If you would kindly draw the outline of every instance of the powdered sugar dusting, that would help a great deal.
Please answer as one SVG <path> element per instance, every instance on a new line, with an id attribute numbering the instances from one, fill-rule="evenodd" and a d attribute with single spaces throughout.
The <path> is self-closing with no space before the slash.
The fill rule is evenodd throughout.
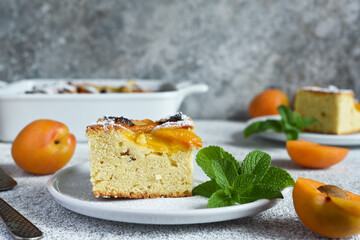
<path id="1" fill-rule="evenodd" d="M 194 124 L 190 117 L 180 112 L 177 113 L 157 121 L 155 122 L 159 124 L 159 125 L 155 127 L 152 131 L 163 128 L 173 128 L 194 127 Z M 96 123 L 92 123 L 92 124 L 88 126 L 101 125 L 105 128 L 104 129 L 108 130 L 110 126 L 115 127 L 113 126 L 118 126 L 124 128 L 126 128 L 123 124 L 129 125 L 130 126 L 134 124 L 129 119 L 124 117 L 104 116 L 103 118 L 99 119 Z M 118 121 L 115 119 L 123 119 L 124 121 Z M 127 121 L 131 122 L 129 123 L 125 121 Z"/>
<path id="2" fill-rule="evenodd" d="M 158 121 L 159 122 L 165 122 L 160 125 L 155 127 L 153 130 L 154 131 L 163 128 L 176 128 L 189 127 L 193 127 L 194 125 L 192 120 L 187 115 L 183 114 L 180 112 L 179 112 L 174 115 L 170 116 L 169 116 L 165 118 Z M 168 121 L 174 116 L 180 116 L 180 120 L 176 121 Z"/>
<path id="3" fill-rule="evenodd" d="M 37 92 L 42 92 L 48 94 L 57 94 L 60 92 L 65 92 L 63 93 L 70 92 L 75 92 L 76 90 L 76 86 L 75 86 L 70 83 L 62 81 L 57 81 L 59 82 L 41 84 L 37 85 L 34 86 L 32 91 Z"/>
<path id="4" fill-rule="evenodd" d="M 93 86 L 84 86 L 84 88 L 87 92 L 95 94 L 98 94 L 99 92 L 100 91 Z"/>
<path id="5" fill-rule="evenodd" d="M 116 126 L 121 127 L 125 129 L 125 127 L 119 123 L 114 120 L 116 119 L 108 116 L 104 116 L 104 117 L 100 119 L 96 122 L 89 125 L 89 126 L 102 125 L 106 131 L 107 130 L 108 130 L 110 126 L 112 127 Z"/>
<path id="6" fill-rule="evenodd" d="M 316 86 L 306 86 L 301 89 L 305 90 L 314 91 L 330 93 L 352 93 L 354 92 L 350 89 L 339 89 L 338 87 L 331 85 L 330 85 L 326 88 L 324 88 Z"/>
<path id="7" fill-rule="evenodd" d="M 194 126 L 192 121 L 190 120 L 182 120 L 184 121 L 172 122 L 167 122 L 155 127 L 153 130 L 154 131 L 158 129 L 165 128 L 177 128 L 186 127 L 190 127 Z"/>

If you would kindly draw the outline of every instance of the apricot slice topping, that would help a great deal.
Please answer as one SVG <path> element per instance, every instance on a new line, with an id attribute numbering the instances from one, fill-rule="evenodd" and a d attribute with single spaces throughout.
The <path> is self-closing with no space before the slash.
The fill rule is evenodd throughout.
<path id="1" fill-rule="evenodd" d="M 160 128 L 162 129 L 155 130 L 152 134 L 157 137 L 168 140 L 169 141 L 180 142 L 185 145 L 189 147 L 194 145 L 196 149 L 200 149 L 202 146 L 202 142 L 201 138 L 191 131 L 186 129 L 178 129 L 164 128 Z"/>
<path id="2" fill-rule="evenodd" d="M 356 102 L 355 105 L 355 109 L 358 111 L 360 111 L 360 103 L 358 102 Z"/>
<path id="3" fill-rule="evenodd" d="M 349 237 L 360 233 L 360 196 L 344 190 L 332 185 L 327 185 L 323 183 L 309 179 L 303 178 L 298 178 L 293 189 L 293 202 L 296 213 L 304 225 L 315 233 L 331 238 L 340 238 Z"/>
<path id="4" fill-rule="evenodd" d="M 287 141 L 286 145 L 287 151 L 293 161 L 300 165 L 304 167 L 311 168 L 326 168 L 338 163 L 344 159 L 347 155 L 350 149 L 345 148 L 337 147 L 322 145 L 315 143 L 303 140 L 290 140 L 292 141 Z"/>

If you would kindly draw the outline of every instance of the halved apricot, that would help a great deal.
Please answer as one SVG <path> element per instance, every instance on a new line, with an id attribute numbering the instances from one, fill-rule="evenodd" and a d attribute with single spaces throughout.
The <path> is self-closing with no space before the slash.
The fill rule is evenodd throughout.
<path id="1" fill-rule="evenodd" d="M 169 140 L 170 141 L 180 142 L 184 144 L 189 147 L 194 145 L 196 149 L 200 149 L 202 146 L 202 142 L 201 138 L 191 131 L 186 129 L 179 129 L 165 128 L 161 128 L 157 130 L 156 130 L 152 133 L 154 136 Z"/>
<path id="2" fill-rule="evenodd" d="M 326 186 L 331 189 L 335 186 L 328 185 L 310 179 L 302 178 L 298 178 L 293 189 L 293 202 L 296 213 L 305 226 L 316 233 L 331 238 L 338 238 L 349 237 L 360 233 L 360 196 L 341 189 L 337 191 L 343 191 L 347 196 L 347 198 L 336 196 L 336 194 L 329 191 L 324 191 L 318 187 Z"/>
<path id="3" fill-rule="evenodd" d="M 293 161 L 300 165 L 304 167 L 311 168 L 326 168 L 336 164 L 341 161 L 348 155 L 349 149 L 345 148 L 329 146 L 322 145 L 315 143 L 303 140 L 290 140 L 292 141 L 287 141 L 286 146 L 288 153 Z"/>
<path id="4" fill-rule="evenodd" d="M 262 92 L 253 99 L 250 104 L 248 108 L 248 112 L 251 117 L 258 117 L 268 115 L 274 115 L 278 114 L 278 112 L 277 108 L 282 105 L 289 106 L 290 106 L 288 99 L 288 97 L 285 93 L 280 90 L 276 89 L 267 89 Z"/>

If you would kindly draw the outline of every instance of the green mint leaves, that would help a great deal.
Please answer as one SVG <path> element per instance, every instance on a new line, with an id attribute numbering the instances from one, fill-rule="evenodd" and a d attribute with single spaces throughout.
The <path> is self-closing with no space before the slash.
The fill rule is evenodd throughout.
<path id="1" fill-rule="evenodd" d="M 316 122 L 316 118 L 303 118 L 297 113 L 293 113 L 289 107 L 285 106 L 278 107 L 278 111 L 281 117 L 281 120 L 271 120 L 271 119 L 263 121 L 258 121 L 251 124 L 245 129 L 243 133 L 245 138 L 246 138 L 253 134 L 269 130 L 270 128 L 276 132 L 284 132 L 287 140 L 297 140 L 300 132 L 302 128 L 306 127 Z"/>
<path id="2" fill-rule="evenodd" d="M 203 170 L 207 174 L 211 180 L 201 184 L 196 187 L 192 190 L 193 195 L 200 195 L 209 198 L 207 207 L 212 208 L 230 206 L 234 205 L 236 202 L 242 204 L 252 202 L 261 199 L 266 199 L 283 198 L 281 191 L 285 188 L 293 186 L 295 183 L 292 177 L 284 170 L 280 168 L 270 166 L 271 162 L 271 158 L 267 153 L 257 150 L 250 152 L 245 158 L 241 164 L 229 153 L 217 146 L 210 146 L 200 150 L 196 157 L 196 162 Z"/>

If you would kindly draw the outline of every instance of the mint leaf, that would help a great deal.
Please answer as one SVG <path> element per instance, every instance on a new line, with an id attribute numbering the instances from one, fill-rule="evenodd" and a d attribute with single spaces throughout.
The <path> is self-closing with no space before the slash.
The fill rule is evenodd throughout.
<path id="1" fill-rule="evenodd" d="M 256 175 L 256 181 L 260 181 L 263 176 L 269 168 L 271 163 L 271 157 L 267 153 L 257 150 L 250 152 L 245 158 L 241 165 L 239 170 L 241 174 L 248 173 Z"/>
<path id="2" fill-rule="evenodd" d="M 234 156 L 220 147 L 218 148 L 220 148 L 220 152 L 223 157 L 224 158 L 225 158 L 233 163 L 234 166 L 237 170 L 240 166 L 240 163 L 236 160 Z"/>
<path id="3" fill-rule="evenodd" d="M 197 153 L 196 160 L 197 163 L 207 175 L 210 179 L 215 179 L 215 175 L 213 171 L 212 162 L 213 160 L 217 161 L 217 160 L 222 158 L 222 156 L 218 147 L 211 146 L 202 149 Z"/>
<path id="4" fill-rule="evenodd" d="M 295 125 L 295 118 L 292 111 L 289 107 L 285 106 L 279 106 L 277 109 L 281 117 L 281 119 L 285 125 L 287 123 L 293 126 Z"/>
<path id="5" fill-rule="evenodd" d="M 255 175 L 247 173 L 245 173 L 236 177 L 232 186 L 237 192 L 239 194 L 241 194 L 247 191 L 248 187 L 253 183 L 256 177 Z"/>
<path id="6" fill-rule="evenodd" d="M 237 170 L 234 165 L 231 161 L 226 159 L 227 158 L 223 158 L 218 161 L 212 161 L 213 171 L 215 175 L 215 180 L 218 185 L 223 188 L 225 188 L 231 185 L 236 177 L 238 176 Z"/>
<path id="7" fill-rule="evenodd" d="M 232 155 L 221 148 L 214 145 L 199 151 L 196 159 L 198 163 L 211 179 L 211 180 L 199 185 L 193 189 L 193 194 L 209 197 L 208 208 L 231 206 L 237 202 L 241 204 L 255 201 L 259 199 L 264 199 L 283 198 L 281 190 L 289 186 L 293 186 L 295 182 L 289 174 L 283 169 L 275 167 L 270 167 L 271 159 L 267 153 L 257 150 L 253 151 L 248 154 L 240 165 Z"/>
<path id="8" fill-rule="evenodd" d="M 297 140 L 300 132 L 303 128 L 308 126 L 317 121 L 313 118 L 303 118 L 297 113 L 293 113 L 289 107 L 285 106 L 279 106 L 278 111 L 281 117 L 281 120 L 277 120 L 269 119 L 264 121 L 260 121 L 254 122 L 245 128 L 243 132 L 244 137 L 246 138 L 253 134 L 263 132 L 271 129 L 276 132 L 284 132 L 287 140 Z"/>
<path id="9" fill-rule="evenodd" d="M 317 120 L 316 118 L 302 118 L 298 125 L 299 128 L 301 129 L 305 127 L 309 126 L 314 123 L 318 121 Z"/>
<path id="10" fill-rule="evenodd" d="M 222 207 L 231 206 L 235 204 L 235 202 L 229 194 L 228 192 L 223 189 L 220 189 L 210 196 L 207 207 L 210 208 Z"/>
<path id="11" fill-rule="evenodd" d="M 198 195 L 210 198 L 213 193 L 220 189 L 221 189 L 217 184 L 217 183 L 211 180 L 197 186 L 192 190 L 192 194 L 194 195 Z"/>
<path id="12" fill-rule="evenodd" d="M 318 120 L 315 118 L 302 118 L 299 113 L 295 113 L 294 115 L 295 119 L 295 124 L 298 129 L 301 129 L 312 124 Z"/>
<path id="13" fill-rule="evenodd" d="M 236 169 L 238 169 L 240 165 L 238 161 L 229 153 L 224 150 L 220 147 L 216 146 L 210 146 L 205 148 L 204 148 L 199 151 L 196 157 L 196 161 L 197 163 L 207 175 L 210 179 L 214 179 L 216 178 L 213 170 L 212 161 L 218 161 L 221 159 L 225 158 L 230 161 L 232 162 Z"/>
<path id="14" fill-rule="evenodd" d="M 241 204 L 248 203 L 261 199 L 268 199 L 283 198 L 283 196 L 280 190 L 274 189 L 271 187 L 264 185 L 251 184 L 248 188 L 247 191 L 241 194 L 238 194 L 234 196 L 236 202 L 240 203 Z"/>
<path id="15" fill-rule="evenodd" d="M 266 185 L 274 189 L 281 190 L 288 187 L 294 186 L 295 182 L 291 175 L 284 170 L 280 168 L 276 167 L 270 167 L 264 176 L 259 183 L 259 184 Z"/>
<path id="16" fill-rule="evenodd" d="M 271 119 L 263 121 L 258 121 L 251 124 L 247 127 L 245 129 L 243 133 L 244 137 L 246 138 L 253 134 L 266 131 L 270 129 L 274 130 L 276 132 L 282 132 L 283 130 L 283 126 L 281 121 L 279 120 L 274 120 Z"/>
<path id="17" fill-rule="evenodd" d="M 299 135 L 300 131 L 299 129 L 287 124 L 285 127 L 285 132 L 284 130 L 286 137 L 286 139 L 289 140 L 297 140 Z"/>

